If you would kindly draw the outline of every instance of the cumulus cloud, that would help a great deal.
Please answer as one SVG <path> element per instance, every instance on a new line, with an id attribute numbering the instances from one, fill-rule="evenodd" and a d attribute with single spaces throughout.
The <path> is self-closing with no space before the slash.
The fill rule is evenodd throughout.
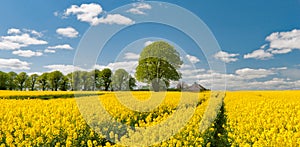
<path id="1" fill-rule="evenodd" d="M 283 76 L 289 79 L 296 80 L 300 80 L 300 69 L 292 68 L 293 69 L 289 69 L 281 70 L 280 72 Z"/>
<path id="2" fill-rule="evenodd" d="M 134 24 L 134 21 L 127 17 L 123 16 L 119 14 L 109 14 L 106 16 L 102 17 L 98 19 L 98 23 L 109 24 L 127 25 Z"/>
<path id="3" fill-rule="evenodd" d="M 273 75 L 276 73 L 272 70 L 262 69 L 258 69 L 242 68 L 244 69 L 239 69 L 235 71 L 236 75 L 240 76 L 243 79 L 255 79 L 267 77 L 271 75 Z"/>
<path id="4" fill-rule="evenodd" d="M 128 52 L 124 54 L 124 59 L 131 60 L 138 60 L 140 56 L 139 54 L 134 53 L 130 52 Z"/>
<path id="5" fill-rule="evenodd" d="M 77 19 L 81 21 L 90 23 L 92 25 L 97 25 L 99 23 L 98 20 L 99 19 L 98 16 L 103 11 L 102 7 L 98 4 L 92 3 L 88 4 L 81 4 L 80 6 L 74 5 L 73 5 L 66 10 L 64 14 L 66 16 L 72 15 L 70 14 L 76 15 Z"/>
<path id="6" fill-rule="evenodd" d="M 237 56 L 239 56 L 239 54 L 233 54 L 222 51 L 217 52 L 214 56 L 215 58 L 222 61 L 226 63 L 234 62 L 238 60 Z"/>
<path id="7" fill-rule="evenodd" d="M 186 55 L 187 59 L 192 63 L 194 64 L 200 62 L 200 58 L 199 60 L 196 56 L 189 55 Z"/>
<path id="8" fill-rule="evenodd" d="M 133 4 L 133 8 L 132 8 L 126 11 L 133 14 L 145 15 L 146 13 L 143 11 L 152 9 L 152 6 L 150 4 L 144 3 L 140 3 L 136 4 Z"/>
<path id="9" fill-rule="evenodd" d="M 45 49 L 44 52 L 47 53 L 55 53 L 57 51 L 50 49 Z"/>
<path id="10" fill-rule="evenodd" d="M 23 57 L 27 57 L 27 58 L 35 56 L 41 56 L 44 54 L 41 52 L 37 51 L 37 52 L 30 50 L 19 50 L 11 52 L 15 55 L 17 55 Z"/>
<path id="11" fill-rule="evenodd" d="M 21 33 L 20 29 L 12 28 L 10 29 L 8 29 L 7 34 L 20 34 Z"/>
<path id="12" fill-rule="evenodd" d="M 244 58 L 252 58 L 257 59 L 264 60 L 272 58 L 275 54 L 286 54 L 291 52 L 296 49 L 300 49 L 300 30 L 294 29 L 295 30 L 284 32 L 275 32 L 266 37 L 266 39 L 265 39 L 268 43 L 260 48 L 261 49 L 256 50 L 251 53 L 244 55 Z M 269 47 L 266 51 L 265 49 L 268 45 Z"/>
<path id="13" fill-rule="evenodd" d="M 107 16 L 103 17 L 100 18 L 99 16 L 103 11 L 101 5 L 95 3 L 91 3 L 89 4 L 81 4 L 80 6 L 74 5 L 73 5 L 66 10 L 64 14 L 66 16 L 72 15 L 76 15 L 77 19 L 80 21 L 89 23 L 89 24 L 94 26 L 100 24 L 100 23 L 109 24 L 113 24 L 126 25 L 134 23 L 134 21 L 129 18 L 126 17 L 119 14 L 108 14 Z"/>
<path id="14" fill-rule="evenodd" d="M 58 28 L 56 31 L 56 33 L 62 36 L 72 38 L 76 38 L 78 35 L 79 34 L 77 30 L 71 27 L 67 27 L 65 28 Z"/>
<path id="15" fill-rule="evenodd" d="M 56 49 L 61 49 L 72 50 L 73 48 L 68 44 L 65 44 L 61 45 L 51 46 L 47 47 L 47 49 L 52 49 L 50 50 Z M 48 51 L 49 51 L 49 50 L 48 50 Z"/>
<path id="16" fill-rule="evenodd" d="M 145 47 L 155 42 L 153 41 L 146 41 L 144 44 Z"/>
<path id="17" fill-rule="evenodd" d="M 297 85 L 300 80 L 299 74 L 297 74 L 300 71 L 292 70 L 290 71 L 285 67 L 279 67 L 266 69 L 258 68 L 260 69 L 244 68 L 238 69 L 233 73 L 222 73 L 214 71 L 203 69 L 197 69 L 187 66 L 179 70 L 182 74 L 182 80 L 186 83 L 191 84 L 195 81 L 207 88 L 219 89 L 223 89 L 226 82 L 226 87 L 230 90 L 265 89 L 297 89 Z M 289 78 L 286 74 L 282 73 L 288 71 Z M 290 74 L 294 72 L 295 74 Z M 213 86 L 215 87 L 210 87 Z"/>
<path id="18" fill-rule="evenodd" d="M 17 70 L 29 70 L 30 68 L 30 63 L 26 62 L 27 61 L 22 61 L 18 59 L 6 59 L 0 58 L 0 68 L 2 69 Z"/>
<path id="19" fill-rule="evenodd" d="M 128 72 L 133 75 L 138 64 L 138 61 L 121 61 L 117 62 L 113 62 L 106 65 L 100 65 L 98 64 L 94 66 L 95 69 L 99 69 L 101 70 L 105 68 L 108 68 L 112 70 L 113 71 L 117 70 L 118 69 L 124 69 Z"/>
<path id="20" fill-rule="evenodd" d="M 35 31 L 37 30 L 27 29 L 23 29 L 23 31 L 31 34 L 38 37 L 42 37 L 43 35 L 43 33 L 41 32 Z"/>
<path id="21" fill-rule="evenodd" d="M 66 74 L 70 73 L 74 71 L 81 70 L 79 71 L 84 71 L 86 70 L 79 67 L 72 65 L 57 64 L 53 65 L 48 65 L 43 67 L 50 70 L 49 72 L 56 71 L 56 70 L 60 71 L 64 74 Z"/>
<path id="22" fill-rule="evenodd" d="M 270 53 L 265 51 L 266 50 L 260 49 L 254 51 L 251 53 L 249 53 L 243 56 L 245 57 L 243 58 L 247 59 L 251 58 L 263 60 L 268 59 L 273 57 L 273 54 Z"/>
<path id="23" fill-rule="evenodd" d="M 6 36 L 1 36 L 0 39 L 0 50 L 12 50 L 19 49 L 23 47 L 26 47 L 30 45 L 41 45 L 48 44 L 48 42 L 43 40 L 40 40 L 41 35 L 40 33 L 34 30 L 33 30 L 22 32 L 18 29 L 12 28 L 7 31 L 8 35 Z M 26 30 L 25 28 L 24 30 Z M 38 35 L 39 33 L 40 35 Z M 33 35 L 35 36 L 32 36 Z"/>
<path id="24" fill-rule="evenodd" d="M 284 32 L 277 32 L 273 33 L 270 35 L 266 37 L 266 41 L 269 41 L 270 43 L 270 48 L 277 50 L 297 49 L 300 49 L 300 30 L 294 29 L 295 30 Z M 284 52 L 288 53 L 287 51 Z"/>

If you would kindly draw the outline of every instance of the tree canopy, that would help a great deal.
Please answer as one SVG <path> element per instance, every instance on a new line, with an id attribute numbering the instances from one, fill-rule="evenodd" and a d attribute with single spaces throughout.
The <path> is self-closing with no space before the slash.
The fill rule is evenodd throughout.
<path id="1" fill-rule="evenodd" d="M 167 43 L 163 41 L 157 41 L 145 47 L 141 52 L 135 76 L 138 81 L 144 82 L 152 85 L 154 91 L 159 91 L 160 89 L 160 81 L 166 82 L 165 83 L 165 85 L 169 85 L 170 80 L 171 81 L 177 81 L 181 78 L 181 74 L 178 70 L 183 63 L 184 62 L 180 59 L 180 55 L 174 48 L 174 47 Z"/>

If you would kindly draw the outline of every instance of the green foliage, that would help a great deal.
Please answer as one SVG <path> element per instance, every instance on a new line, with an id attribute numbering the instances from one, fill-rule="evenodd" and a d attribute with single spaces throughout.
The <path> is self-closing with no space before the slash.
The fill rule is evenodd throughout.
<path id="1" fill-rule="evenodd" d="M 69 88 L 69 83 L 68 85 L 69 81 L 69 80 L 67 76 L 63 76 L 60 82 L 60 90 L 65 91 L 67 91 Z"/>
<path id="2" fill-rule="evenodd" d="M 48 81 L 48 73 L 44 73 L 40 76 L 39 76 L 37 80 L 38 80 L 38 82 L 40 85 L 43 91 L 45 91 L 48 86 L 47 79 Z"/>
<path id="3" fill-rule="evenodd" d="M 129 90 L 129 84 L 130 76 L 128 72 L 126 70 L 122 69 L 117 69 L 119 70 L 116 70 L 112 77 L 112 86 L 114 90 Z"/>
<path id="4" fill-rule="evenodd" d="M 159 81 L 161 81 L 165 82 L 165 85 L 169 85 L 170 80 L 177 81 L 181 78 L 181 74 L 177 71 L 183 63 L 180 58 L 180 56 L 178 52 L 174 49 L 174 47 L 163 41 L 157 41 L 145 47 L 141 53 L 138 65 L 136 69 L 136 77 L 138 81 L 145 82 L 149 84 L 151 83 L 153 87 L 154 91 L 159 91 L 160 85 Z"/>
<path id="5" fill-rule="evenodd" d="M 0 90 L 6 90 L 8 78 L 8 75 L 4 72 L 0 71 Z"/>
<path id="6" fill-rule="evenodd" d="M 31 91 L 35 90 L 35 87 L 39 76 L 37 74 L 34 74 L 30 75 L 26 81 L 26 86 L 27 84 L 26 88 L 27 86 Z"/>
<path id="7" fill-rule="evenodd" d="M 57 91 L 59 87 L 61 81 L 63 77 L 63 74 L 59 71 L 54 71 L 50 73 L 49 72 L 48 78 L 50 85 L 50 87 L 52 91 Z"/>
<path id="8" fill-rule="evenodd" d="M 16 89 L 16 85 L 17 87 L 15 80 L 17 76 L 17 73 L 10 71 L 12 72 L 7 73 L 8 77 L 7 85 L 7 89 L 10 90 Z"/>
<path id="9" fill-rule="evenodd" d="M 227 124 L 227 116 L 225 113 L 224 102 L 223 102 L 221 107 L 213 124 L 211 128 L 215 128 L 212 130 L 213 129 L 208 129 L 205 133 L 205 138 L 204 143 L 205 145 L 210 144 L 210 146 L 215 147 L 221 146 L 224 147 L 230 147 L 231 145 L 229 141 L 228 133 L 225 128 Z"/>
<path id="10" fill-rule="evenodd" d="M 20 88 L 18 89 L 22 91 L 24 89 L 25 85 L 25 83 L 28 77 L 27 73 L 23 72 L 19 73 L 16 77 L 16 80 L 17 86 Z"/>
<path id="11" fill-rule="evenodd" d="M 112 81 L 111 79 L 112 73 L 112 71 L 108 68 L 103 69 L 100 73 L 101 81 L 101 86 L 103 86 L 105 91 L 109 91 L 108 90 Z"/>

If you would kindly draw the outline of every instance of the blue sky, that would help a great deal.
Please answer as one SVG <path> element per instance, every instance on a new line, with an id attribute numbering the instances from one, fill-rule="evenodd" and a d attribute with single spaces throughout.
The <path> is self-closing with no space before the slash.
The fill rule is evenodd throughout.
<path id="1" fill-rule="evenodd" d="M 162 7 L 156 6 L 148 1 L 107 0 L 97 1 L 93 0 L 79 1 L 73 1 L 49 0 L 45 1 L 33 0 L 22 1 L 12 0 L 1 1 L 0 10 L 0 70 L 5 72 L 12 71 L 18 72 L 25 71 L 29 73 L 38 73 L 59 70 L 66 74 L 74 69 L 85 69 L 84 67 L 73 65 L 74 58 L 77 53 L 85 52 L 88 60 L 92 56 L 98 57 L 93 66 L 101 69 L 107 67 L 113 69 L 124 68 L 133 74 L 138 58 L 138 54 L 144 46 L 156 40 L 166 40 L 181 52 L 182 59 L 186 62 L 180 70 L 184 76 L 183 80 L 189 83 L 196 81 L 208 87 L 212 86 L 212 76 L 215 80 L 215 86 L 222 85 L 218 80 L 227 79 L 227 89 L 233 90 L 244 89 L 299 89 L 300 85 L 300 0 L 283 1 L 279 0 L 271 0 L 262 2 L 257 0 L 247 1 L 241 1 L 235 0 L 230 2 L 212 0 L 208 1 L 191 0 L 187 1 L 174 0 L 170 1 L 155 1 L 159 2 L 167 2 L 186 9 L 202 20 L 210 30 L 219 44 L 220 49 L 210 50 L 212 54 L 206 53 L 205 49 L 199 47 L 189 35 L 174 27 L 157 23 L 136 23 L 141 20 L 150 18 L 154 14 L 158 13 L 162 17 L 168 14 L 172 21 L 191 29 L 198 30 L 202 29 L 191 22 L 184 19 L 189 17 L 163 3 Z M 102 49 L 101 55 L 85 48 L 93 47 L 93 42 L 86 46 L 83 40 L 91 31 L 95 30 L 95 40 L 103 38 L 109 31 L 118 28 L 122 30 L 112 37 Z M 226 73 L 211 69 L 210 59 L 214 59 L 215 63 L 226 65 Z"/>

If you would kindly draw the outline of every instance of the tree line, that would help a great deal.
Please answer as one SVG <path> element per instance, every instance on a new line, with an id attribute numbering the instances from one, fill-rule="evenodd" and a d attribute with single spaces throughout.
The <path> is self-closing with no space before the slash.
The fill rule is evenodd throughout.
<path id="1" fill-rule="evenodd" d="M 49 91 L 49 90 L 54 91 L 59 91 L 57 90 L 65 91 L 69 90 L 74 91 L 80 90 L 84 91 L 99 90 L 106 90 L 104 91 L 113 90 L 132 90 L 136 85 L 136 81 L 126 70 L 122 69 L 117 70 L 113 73 L 110 68 L 106 68 L 102 70 L 97 69 L 90 71 L 75 71 L 70 73 L 66 75 L 59 71 L 47 72 L 40 74 L 42 75 L 34 74 L 29 75 L 25 72 L 16 73 L 12 71 L 7 73 L 0 70 L 0 90 L 21 90 L 19 91 L 28 90 L 32 91 L 36 90 Z"/>
<path id="2" fill-rule="evenodd" d="M 182 76 L 179 69 L 183 63 L 180 57 L 180 55 L 173 46 L 164 41 L 157 41 L 145 47 L 140 54 L 138 64 L 135 75 L 136 79 L 132 77 L 128 72 L 123 69 L 118 69 L 113 73 L 108 67 L 100 71 L 96 69 L 89 72 L 85 71 L 77 71 L 64 75 L 59 71 L 55 71 L 48 73 L 44 73 L 40 76 L 36 74 L 29 75 L 24 72 L 17 74 L 14 72 L 5 73 L 0 71 L 0 90 L 44 90 L 50 90 L 55 91 L 60 90 L 64 91 L 69 90 L 82 90 L 86 91 L 91 90 L 132 90 L 136 85 L 136 80 L 149 84 L 148 88 L 157 92 L 169 87 L 171 81 L 179 81 Z M 194 89 L 204 88 L 200 85 L 194 84 Z M 179 89 L 184 89 L 184 84 L 178 84 Z"/>

